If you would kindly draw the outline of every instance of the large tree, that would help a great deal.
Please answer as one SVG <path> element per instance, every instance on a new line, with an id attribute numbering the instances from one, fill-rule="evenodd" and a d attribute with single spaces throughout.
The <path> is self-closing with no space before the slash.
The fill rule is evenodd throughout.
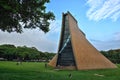
<path id="1" fill-rule="evenodd" d="M 47 0 L 0 0 L 0 29 L 3 31 L 11 32 L 15 32 L 19 33 L 23 32 L 23 28 L 33 29 L 38 28 L 43 31 L 46 32 L 50 31 L 49 30 L 49 26 L 50 22 L 48 21 L 53 20 L 54 20 L 55 17 L 53 13 L 49 11 L 46 11 L 46 8 L 45 3 L 49 3 L 51 1 Z"/>

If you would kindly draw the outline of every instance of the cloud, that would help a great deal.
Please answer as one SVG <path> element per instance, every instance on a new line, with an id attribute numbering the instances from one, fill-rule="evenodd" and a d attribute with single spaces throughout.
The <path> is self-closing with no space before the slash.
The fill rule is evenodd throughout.
<path id="1" fill-rule="evenodd" d="M 95 47 L 96 48 L 99 50 L 105 50 L 116 49 L 120 48 L 120 40 L 106 40 L 108 41 L 97 42 L 91 41 L 91 42 Z"/>
<path id="2" fill-rule="evenodd" d="M 116 32 L 115 34 L 114 32 L 114 36 L 115 40 L 120 40 L 120 32 Z"/>
<path id="3" fill-rule="evenodd" d="M 60 20 L 55 20 L 57 21 L 52 21 L 50 27 L 50 32 L 52 33 L 56 33 L 60 32 L 61 28 L 61 24 L 60 26 L 61 22 Z"/>
<path id="4" fill-rule="evenodd" d="M 99 43 L 97 42 L 103 42 L 103 41 L 95 39 L 90 39 L 90 41 L 95 42 Z"/>
<path id="5" fill-rule="evenodd" d="M 0 44 L 13 44 L 17 46 L 23 46 L 25 45 L 29 47 L 35 47 L 39 50 L 42 51 L 53 52 L 57 52 L 58 44 L 58 40 L 59 42 L 58 38 L 54 38 L 56 34 L 58 36 L 60 35 L 58 35 L 59 33 L 58 32 L 60 28 L 59 23 L 60 25 L 59 21 L 54 21 L 53 23 L 52 21 L 50 27 L 52 31 L 49 31 L 49 32 L 45 34 L 45 33 L 37 29 L 33 30 L 30 30 L 24 29 L 24 33 L 20 34 L 16 33 L 9 33 L 0 31 Z M 56 27 L 55 28 L 53 31 L 52 27 Z"/>
<path id="6" fill-rule="evenodd" d="M 87 6 L 88 4 L 90 8 L 89 9 L 87 12 L 87 14 L 86 14 L 89 19 L 92 20 L 98 21 L 104 19 L 109 18 L 113 20 L 114 21 L 116 21 L 119 17 L 120 19 L 120 0 L 87 0 Z"/>
<path id="7" fill-rule="evenodd" d="M 99 50 L 105 50 L 116 49 L 120 48 L 120 32 L 118 32 L 114 33 L 112 36 L 111 34 L 111 39 L 105 40 L 103 41 L 94 39 L 90 39 L 90 42 Z"/>

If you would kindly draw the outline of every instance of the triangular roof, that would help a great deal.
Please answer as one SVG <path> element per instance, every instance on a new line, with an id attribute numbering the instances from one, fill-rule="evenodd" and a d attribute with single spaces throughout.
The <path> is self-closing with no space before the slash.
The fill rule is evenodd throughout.
<path id="1" fill-rule="evenodd" d="M 58 53 L 49 63 L 49 65 L 53 66 L 54 67 L 58 66 L 59 57 L 60 52 L 64 45 L 65 44 L 63 40 L 65 39 L 63 39 L 63 35 L 66 35 L 64 34 L 63 34 L 65 29 L 65 16 L 67 16 L 67 20 L 68 20 L 67 24 L 69 28 L 70 39 L 71 43 L 70 45 L 73 47 L 71 47 L 72 49 L 73 55 L 75 63 L 73 66 L 62 66 L 62 68 L 68 68 L 81 70 L 90 69 L 99 69 L 112 68 L 116 68 L 116 65 L 114 64 L 105 57 L 93 46 L 89 42 L 86 38 L 85 35 L 78 27 L 76 19 L 68 12 L 65 14 L 63 14 L 62 24 L 61 35 L 59 46 Z M 63 52 L 62 54 L 64 54 Z"/>

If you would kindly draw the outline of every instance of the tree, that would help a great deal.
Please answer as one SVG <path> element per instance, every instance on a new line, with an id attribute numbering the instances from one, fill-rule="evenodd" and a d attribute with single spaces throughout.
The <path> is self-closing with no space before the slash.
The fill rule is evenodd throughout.
<path id="1" fill-rule="evenodd" d="M 15 58 L 16 51 L 16 47 L 14 45 L 6 44 L 4 45 L 0 45 L 0 57 L 4 58 L 8 60 L 13 60 L 11 59 Z"/>
<path id="2" fill-rule="evenodd" d="M 49 26 L 50 22 L 48 21 L 53 20 L 54 20 L 55 17 L 53 13 L 49 11 L 47 12 L 46 13 L 46 8 L 45 3 L 49 3 L 51 1 L 47 0 L 0 0 L 0 28 L 2 31 L 13 32 L 21 33 L 23 32 L 23 28 L 32 29 L 38 28 L 46 33 L 47 32 L 49 31 Z"/>
<path id="3" fill-rule="evenodd" d="M 5 45 L 0 45 L 0 58 L 4 58 L 6 60 L 17 60 L 24 61 L 22 60 L 26 61 L 30 61 L 28 60 L 34 61 L 32 60 L 36 61 L 43 60 L 49 61 L 48 60 L 52 59 L 55 54 L 55 53 L 42 52 L 37 50 L 37 48 L 33 47 L 21 46 L 17 46 L 17 47 L 13 45 L 9 44 L 3 44 Z"/>

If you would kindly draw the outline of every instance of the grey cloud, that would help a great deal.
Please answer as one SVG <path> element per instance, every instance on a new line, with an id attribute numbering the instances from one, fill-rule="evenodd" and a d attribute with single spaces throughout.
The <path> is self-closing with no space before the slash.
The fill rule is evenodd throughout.
<path id="1" fill-rule="evenodd" d="M 89 41 L 99 50 L 105 50 L 116 49 L 120 48 L 120 40 L 116 40 L 112 39 L 111 40 L 101 41 L 96 40 L 92 41 Z"/>
<path id="2" fill-rule="evenodd" d="M 100 42 L 104 42 L 102 40 L 92 39 L 89 40 L 96 43 Z"/>

